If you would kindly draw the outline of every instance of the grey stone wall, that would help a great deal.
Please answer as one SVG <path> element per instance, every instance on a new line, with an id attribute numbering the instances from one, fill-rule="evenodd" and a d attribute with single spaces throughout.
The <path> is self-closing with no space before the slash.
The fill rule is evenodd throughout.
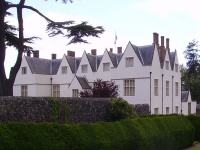
<path id="1" fill-rule="evenodd" d="M 135 106 L 134 104 L 134 109 L 138 115 L 143 115 L 151 113 L 150 112 L 149 104 L 136 104 Z"/>
<path id="2" fill-rule="evenodd" d="M 70 123 L 93 122 L 98 122 L 107 121 L 108 119 L 109 103 L 110 99 L 100 98 L 81 98 L 83 99 L 77 98 L 55 98 L 45 97 L 0 97 L 0 123 L 6 123 L 11 121 L 24 122 L 55 122 L 66 123 L 66 122 Z"/>

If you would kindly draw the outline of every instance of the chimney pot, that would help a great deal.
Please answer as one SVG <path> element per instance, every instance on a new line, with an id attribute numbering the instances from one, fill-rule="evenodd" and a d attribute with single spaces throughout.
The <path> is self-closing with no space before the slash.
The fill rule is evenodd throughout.
<path id="1" fill-rule="evenodd" d="M 96 49 L 92 49 L 91 52 L 92 55 L 96 56 Z"/>
<path id="2" fill-rule="evenodd" d="M 33 53 L 33 54 L 35 58 L 39 58 L 39 50 L 35 50 Z"/>
<path id="3" fill-rule="evenodd" d="M 161 36 L 161 46 L 164 46 L 164 36 Z"/>
<path id="4" fill-rule="evenodd" d="M 110 52 L 112 53 L 113 52 L 113 48 L 110 48 Z"/>
<path id="5" fill-rule="evenodd" d="M 52 59 L 56 59 L 56 54 L 52 54 Z"/>
<path id="6" fill-rule="evenodd" d="M 117 47 L 118 53 L 118 54 L 122 53 L 122 47 Z"/>

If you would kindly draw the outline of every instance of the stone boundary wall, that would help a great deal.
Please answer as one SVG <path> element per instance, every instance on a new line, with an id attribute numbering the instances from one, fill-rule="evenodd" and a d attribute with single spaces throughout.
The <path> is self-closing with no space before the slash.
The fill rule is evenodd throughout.
<path id="1" fill-rule="evenodd" d="M 35 122 L 39 123 L 44 122 L 49 122 L 70 123 L 74 123 L 89 122 L 87 123 L 98 122 L 107 121 L 108 119 L 109 104 L 110 98 L 62 98 L 40 97 L 0 97 L 0 123 L 15 122 L 13 121 L 20 122 Z"/>
<path id="2" fill-rule="evenodd" d="M 103 122 L 108 121 L 109 115 L 109 108 L 110 98 L 64 98 L 42 97 L 0 97 L 0 123 L 15 122 L 35 122 L 37 123 L 46 122 L 69 123 L 75 124 L 84 122 L 86 123 Z M 138 115 L 149 114 L 149 104 L 137 104 L 133 105 L 134 109 Z"/>

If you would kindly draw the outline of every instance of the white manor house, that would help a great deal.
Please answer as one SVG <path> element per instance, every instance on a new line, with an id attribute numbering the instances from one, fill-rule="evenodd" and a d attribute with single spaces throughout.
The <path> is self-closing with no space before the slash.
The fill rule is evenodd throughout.
<path id="1" fill-rule="evenodd" d="M 169 114 L 174 113 L 192 114 L 196 113 L 196 102 L 191 100 L 190 92 L 186 91 L 181 91 L 181 74 L 179 68 L 178 56 L 176 50 L 172 52 L 169 46 L 169 38 L 166 39 L 166 47 L 165 44 L 164 36 L 161 36 L 161 44 L 159 44 L 159 37 L 158 33 L 153 33 L 153 44 L 142 46 L 136 46 L 130 42 L 122 53 L 122 47 L 117 47 L 117 53 L 113 53 L 113 49 L 107 50 L 104 51 L 103 55 L 96 55 L 97 53 L 96 49 L 92 49 L 90 54 L 83 52 L 82 57 L 75 57 L 75 51 L 67 51 L 67 55 L 63 55 L 62 59 L 57 59 L 56 54 L 52 54 L 52 59 L 45 59 L 39 58 L 39 51 L 35 51 L 32 58 L 29 52 L 26 57 L 25 55 L 22 61 L 21 67 L 17 75 L 13 89 L 13 96 L 38 96 L 45 97 L 49 96 L 58 97 L 78 97 L 80 91 L 90 88 L 95 80 L 100 79 L 107 81 L 114 81 L 119 88 L 119 96 L 126 100 L 131 104 L 149 104 L 151 114 Z"/>

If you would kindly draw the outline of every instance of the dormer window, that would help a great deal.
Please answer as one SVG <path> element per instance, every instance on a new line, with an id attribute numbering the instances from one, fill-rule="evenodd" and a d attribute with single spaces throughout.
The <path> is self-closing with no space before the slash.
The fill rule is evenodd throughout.
<path id="1" fill-rule="evenodd" d="M 169 61 L 165 61 L 165 66 L 166 70 L 169 70 Z"/>
<path id="2" fill-rule="evenodd" d="M 134 58 L 132 57 L 127 57 L 125 61 L 126 61 L 126 67 L 133 67 L 134 63 Z"/>
<path id="3" fill-rule="evenodd" d="M 62 66 L 62 74 L 67 74 L 67 66 Z"/>
<path id="4" fill-rule="evenodd" d="M 27 68 L 25 67 L 20 68 L 22 69 L 22 74 L 27 74 Z"/>
<path id="5" fill-rule="evenodd" d="M 109 71 L 110 69 L 110 63 L 103 63 L 103 69 L 104 73 L 105 71 Z"/>
<path id="6" fill-rule="evenodd" d="M 87 65 L 82 65 L 81 68 L 81 72 L 83 73 L 87 73 Z"/>

